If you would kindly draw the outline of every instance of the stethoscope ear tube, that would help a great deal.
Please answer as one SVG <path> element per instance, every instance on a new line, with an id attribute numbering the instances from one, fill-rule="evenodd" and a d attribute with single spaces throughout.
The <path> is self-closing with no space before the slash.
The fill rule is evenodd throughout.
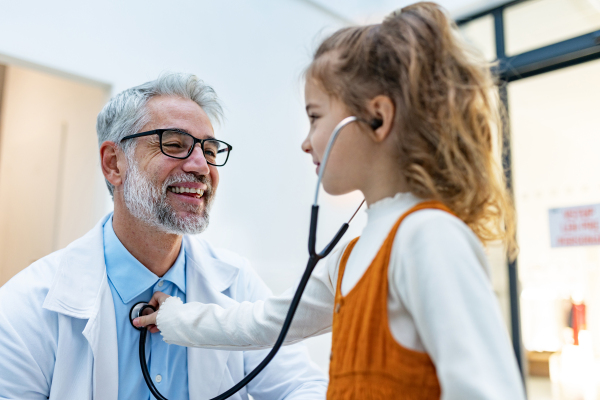
<path id="1" fill-rule="evenodd" d="M 338 243 L 349 228 L 349 223 L 344 223 L 340 228 L 334 237 L 320 253 L 316 253 L 316 235 L 318 218 L 319 206 L 317 205 L 312 205 L 311 216 L 309 236 L 309 256 L 318 260 L 325 258 L 333 249 Z"/>
<path id="2" fill-rule="evenodd" d="M 333 145 L 342 129 L 346 126 L 351 123 L 360 120 L 354 116 L 350 116 L 343 119 L 334 129 L 330 137 L 324 153 L 319 172 L 318 177 L 315 193 L 314 201 L 313 205 L 316 206 L 318 205 L 318 200 L 319 192 L 321 184 L 329 157 L 331 151 L 333 147 Z"/>
<path id="3" fill-rule="evenodd" d="M 308 250 L 310 257 L 317 257 L 316 248 L 316 232 L 318 219 L 319 207 L 318 205 L 313 205 L 311 211 L 310 227 L 309 231 Z"/>
<path id="4" fill-rule="evenodd" d="M 333 239 L 324 249 L 319 255 L 322 258 L 326 257 L 334 248 L 341 239 L 348 229 L 349 228 L 349 224 L 348 223 L 344 223 L 340 228 Z"/>

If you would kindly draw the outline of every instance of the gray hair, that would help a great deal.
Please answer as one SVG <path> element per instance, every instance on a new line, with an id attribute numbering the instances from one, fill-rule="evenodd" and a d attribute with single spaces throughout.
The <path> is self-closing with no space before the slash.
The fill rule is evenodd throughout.
<path id="1" fill-rule="evenodd" d="M 96 127 L 99 145 L 106 141 L 113 141 L 125 152 L 131 154 L 135 146 L 135 141 L 128 141 L 121 143 L 123 137 L 136 133 L 149 121 L 150 117 L 146 109 L 147 101 L 156 96 L 173 96 L 194 101 L 205 111 L 211 122 L 220 122 L 223 117 L 223 111 L 216 94 L 212 88 L 192 74 L 176 73 L 161 74 L 157 79 L 126 90 L 111 98 L 98 115 Z M 110 182 L 106 181 L 109 192 L 113 196 L 114 187 Z"/>

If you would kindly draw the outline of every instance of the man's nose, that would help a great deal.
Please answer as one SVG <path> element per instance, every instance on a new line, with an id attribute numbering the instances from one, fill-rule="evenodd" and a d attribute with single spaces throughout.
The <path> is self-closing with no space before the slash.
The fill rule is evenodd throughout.
<path id="1" fill-rule="evenodd" d="M 185 161 L 182 169 L 186 172 L 194 172 L 201 175 L 208 175 L 210 172 L 209 166 L 201 148 L 200 144 L 196 144 L 189 157 Z"/>

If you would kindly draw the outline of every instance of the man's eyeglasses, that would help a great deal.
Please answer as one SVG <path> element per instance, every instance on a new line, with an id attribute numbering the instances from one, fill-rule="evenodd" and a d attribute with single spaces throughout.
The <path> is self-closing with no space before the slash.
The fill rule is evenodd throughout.
<path id="1" fill-rule="evenodd" d="M 232 146 L 222 141 L 215 139 L 198 139 L 187 133 L 176 129 L 157 129 L 155 130 L 135 134 L 124 137 L 120 142 L 130 139 L 157 134 L 159 137 L 161 152 L 167 156 L 178 159 L 186 159 L 191 155 L 196 143 L 200 143 L 205 158 L 208 164 L 215 166 L 223 166 L 227 162 Z"/>

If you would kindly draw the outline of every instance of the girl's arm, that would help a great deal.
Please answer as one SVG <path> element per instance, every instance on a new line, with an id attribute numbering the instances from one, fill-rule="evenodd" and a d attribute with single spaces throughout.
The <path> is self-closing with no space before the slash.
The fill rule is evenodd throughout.
<path id="1" fill-rule="evenodd" d="M 208 348 L 223 350 L 252 350 L 272 347 L 280 332 L 296 288 L 295 285 L 279 296 L 274 296 L 263 301 L 243 302 L 227 308 L 215 304 L 191 303 L 183 304 L 179 298 L 162 296 L 157 292 L 153 298 L 159 305 L 163 299 L 158 312 L 145 317 L 140 317 L 138 326 L 147 326 L 156 323 L 165 342 L 184 346 Z M 310 278 L 284 343 L 286 345 L 295 343 L 304 339 L 331 331 L 332 315 L 334 300 L 334 277 L 337 272 L 337 263 L 340 252 L 336 252 L 316 267 Z"/>
<path id="2" fill-rule="evenodd" d="M 487 271 L 487 261 L 482 246 L 470 229 L 457 219 L 440 211 L 418 213 L 405 221 L 406 226 L 400 229 L 400 242 L 404 245 L 395 255 L 402 267 L 395 269 L 392 279 L 406 308 L 412 316 L 423 345 L 435 364 L 442 391 L 442 400 L 475 399 L 511 399 L 516 400 L 525 399 L 523 385 L 514 354 Z"/>

